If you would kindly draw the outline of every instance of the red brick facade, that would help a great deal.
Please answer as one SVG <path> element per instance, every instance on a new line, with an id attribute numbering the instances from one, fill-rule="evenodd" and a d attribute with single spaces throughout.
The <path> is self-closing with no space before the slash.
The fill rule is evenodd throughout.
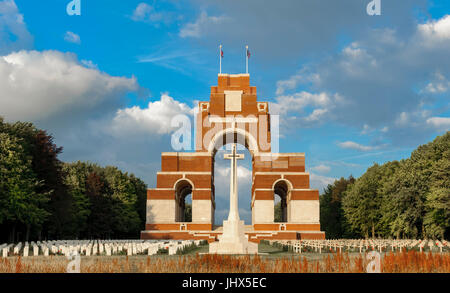
<path id="1" fill-rule="evenodd" d="M 252 223 L 252 231 L 246 233 L 253 242 L 263 239 L 324 239 L 324 233 L 320 231 L 320 225 L 316 214 L 310 212 L 311 217 L 304 221 L 295 215 L 305 212 L 300 209 L 303 202 L 318 209 L 319 191 L 310 189 L 309 174 L 305 172 L 305 156 L 301 153 L 280 154 L 271 152 L 271 129 L 268 102 L 257 102 L 256 87 L 250 85 L 249 74 L 229 75 L 219 73 L 217 86 L 211 87 L 210 102 L 199 102 L 196 124 L 195 152 L 187 153 L 174 152 L 162 153 L 161 160 L 161 171 L 157 173 L 157 181 L 156 188 L 148 190 L 148 210 L 146 230 L 141 233 L 142 239 L 207 239 L 212 241 L 222 232 L 214 229 L 214 211 L 215 207 L 214 186 L 214 157 L 218 148 L 227 143 L 236 142 L 245 145 L 252 155 L 252 213 L 263 213 L 257 210 L 255 203 L 261 203 L 274 200 L 275 189 L 279 188 L 286 193 L 286 201 L 293 204 L 290 213 L 292 220 L 288 220 L 284 223 L 256 222 Z M 179 207 L 181 199 L 187 193 L 192 194 L 193 208 L 193 223 L 180 222 Z M 178 208 L 177 212 L 171 211 Z"/>

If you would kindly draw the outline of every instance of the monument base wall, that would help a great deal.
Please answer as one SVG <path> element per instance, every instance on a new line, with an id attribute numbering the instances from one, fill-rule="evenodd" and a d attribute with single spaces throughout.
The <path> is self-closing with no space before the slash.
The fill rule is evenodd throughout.
<path id="1" fill-rule="evenodd" d="M 141 239 L 168 240 L 206 240 L 211 243 L 212 242 L 218 241 L 219 237 L 223 233 L 220 231 L 207 230 L 185 231 L 163 230 L 148 230 L 144 231 L 141 231 Z M 248 237 L 249 242 L 253 242 L 258 243 L 262 240 L 325 240 L 325 233 L 320 231 L 310 231 L 312 232 L 304 231 L 246 231 L 245 233 Z"/>

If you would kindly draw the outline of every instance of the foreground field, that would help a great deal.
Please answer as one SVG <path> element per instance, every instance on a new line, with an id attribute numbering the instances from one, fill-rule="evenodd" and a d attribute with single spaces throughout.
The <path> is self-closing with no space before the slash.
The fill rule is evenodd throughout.
<path id="1" fill-rule="evenodd" d="M 327 253 L 323 254 L 307 253 L 300 255 L 281 252 L 270 252 L 266 255 L 248 256 L 232 256 L 201 254 L 197 253 L 185 255 L 161 255 L 147 256 L 143 255 L 131 256 L 99 256 L 81 257 L 80 266 L 81 273 L 362 273 L 367 272 L 368 261 L 365 254 L 353 253 Z M 389 252 L 382 255 L 380 268 L 382 273 L 450 273 L 450 253 L 423 253 L 412 250 L 407 252 Z M 65 256 L 35 257 L 22 258 L 16 257 L 0 258 L 0 273 L 65 273 L 69 262 Z"/>

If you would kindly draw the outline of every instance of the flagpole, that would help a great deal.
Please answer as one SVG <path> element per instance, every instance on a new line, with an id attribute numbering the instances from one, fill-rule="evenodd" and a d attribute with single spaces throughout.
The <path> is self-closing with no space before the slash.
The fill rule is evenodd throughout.
<path id="1" fill-rule="evenodd" d="M 246 53 L 245 51 L 246 55 L 246 74 L 248 74 L 248 44 L 246 47 Z"/>
<path id="2" fill-rule="evenodd" d="M 220 45 L 219 48 L 219 57 L 220 63 L 219 61 L 220 65 L 220 70 L 219 72 L 221 75 L 222 71 L 222 45 Z"/>

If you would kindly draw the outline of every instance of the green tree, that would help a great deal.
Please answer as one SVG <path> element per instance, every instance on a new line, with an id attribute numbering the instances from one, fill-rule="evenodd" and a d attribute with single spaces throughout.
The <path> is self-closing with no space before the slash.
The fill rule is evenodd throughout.
<path id="1" fill-rule="evenodd" d="M 32 170 L 31 165 L 32 161 L 31 157 L 26 155 L 21 144 L 21 140 L 6 133 L 0 133 L 0 200 L 2 208 L 0 212 L 0 223 L 10 223 L 11 227 L 10 242 L 16 242 L 16 228 L 19 223 L 28 227 L 27 231 L 29 231 L 29 227 L 41 225 L 49 215 L 42 207 L 46 203 L 47 199 L 45 194 L 36 192 L 41 184 Z"/>
<path id="2" fill-rule="evenodd" d="M 383 173 L 383 168 L 376 164 L 375 164 L 367 170 L 354 184 L 350 185 L 343 199 L 343 206 L 345 217 L 353 230 L 367 238 L 368 238 L 370 233 L 372 237 L 375 237 L 376 231 L 380 228 L 379 225 L 381 214 L 380 210 L 382 197 L 380 191 Z"/>
<path id="3" fill-rule="evenodd" d="M 388 229 L 386 234 L 399 238 L 406 237 L 412 238 L 421 237 L 444 237 L 449 228 L 449 198 L 450 194 L 448 182 L 450 181 L 449 172 L 450 131 L 444 135 L 437 137 L 433 142 L 420 146 L 412 153 L 410 158 L 400 162 L 400 166 L 392 176 L 384 183 L 383 190 L 384 197 L 383 202 L 383 222 Z"/>
<path id="4" fill-rule="evenodd" d="M 47 210 L 51 215 L 45 223 L 44 228 L 47 238 L 56 239 L 66 239 L 72 236 L 76 227 L 74 226 L 73 199 L 64 182 L 65 175 L 63 171 L 63 163 L 58 159 L 58 155 L 62 152 L 63 148 L 56 146 L 53 142 L 53 137 L 42 130 L 35 130 L 32 140 L 32 157 L 33 155 L 32 167 L 38 178 L 43 184 L 38 188 L 37 192 L 41 192 L 49 194 L 49 200 Z"/>
<path id="5" fill-rule="evenodd" d="M 64 165 L 64 170 L 67 174 L 65 182 L 68 186 L 74 200 L 74 212 L 78 221 L 80 229 L 78 235 L 84 238 L 123 238 L 138 237 L 140 232 L 145 226 L 146 214 L 145 214 L 147 190 L 146 185 L 132 174 L 123 173 L 115 167 L 108 166 L 103 168 L 95 164 L 82 162 L 77 162 Z"/>
<path id="6" fill-rule="evenodd" d="M 108 192 L 116 204 L 113 207 L 113 211 L 115 219 L 115 231 L 119 236 L 124 237 L 134 235 L 138 235 L 141 228 L 141 221 L 138 213 L 135 207 L 138 197 L 135 186 L 127 173 L 123 173 L 115 167 L 108 166 L 104 170 L 105 178 L 108 188 Z"/>
<path id="7" fill-rule="evenodd" d="M 46 238 L 64 238 L 72 235 L 71 224 L 73 219 L 70 211 L 71 203 L 71 198 L 67 191 L 67 187 L 63 184 L 64 178 L 62 171 L 62 163 L 57 157 L 62 152 L 62 148 L 56 146 L 53 142 L 53 137 L 42 130 L 38 129 L 31 123 L 18 122 L 10 124 L 0 120 L 0 132 L 7 133 L 11 136 L 16 137 L 20 142 L 22 146 L 22 152 L 27 156 L 31 158 L 31 163 L 30 168 L 37 178 L 40 183 L 35 190 L 38 194 L 45 194 L 48 198 L 44 208 L 50 215 L 36 233 L 39 238 L 42 234 Z M 28 225 L 26 235 L 29 235 L 29 227 Z"/>
<path id="8" fill-rule="evenodd" d="M 358 236 L 353 233 L 346 220 L 342 206 L 342 200 L 349 185 L 354 183 L 355 179 L 351 176 L 347 179 L 341 178 L 333 183 L 328 185 L 324 192 L 320 197 L 320 217 L 321 229 L 325 231 L 327 239 L 352 238 Z"/>
<path id="9" fill-rule="evenodd" d="M 279 201 L 279 202 L 275 204 L 274 209 L 274 222 L 282 222 L 282 212 L 281 201 Z"/>
<path id="10" fill-rule="evenodd" d="M 112 199 L 108 196 L 104 194 L 106 187 L 100 176 L 93 172 L 87 176 L 85 184 L 86 186 L 86 195 L 89 199 L 91 207 L 91 212 L 88 219 L 88 238 L 97 238 L 104 239 L 113 237 L 114 221 L 111 220 L 113 216 L 113 208 L 114 210 Z"/>
<path id="11" fill-rule="evenodd" d="M 30 236 L 34 240 L 44 238 L 48 239 L 89 238 L 121 238 L 138 237 L 140 230 L 145 228 L 146 214 L 147 186 L 132 174 L 124 173 L 115 167 L 110 166 L 103 168 L 95 164 L 79 162 L 68 164 L 62 162 L 57 158 L 63 149 L 53 144 L 53 137 L 42 130 L 38 129 L 31 123 L 5 123 L 0 116 L 1 151 L 0 160 L 0 225 L 1 231 L 8 231 L 12 240 L 18 239 L 18 235 L 25 231 L 27 241 Z M 2 233 L 0 237 L 5 239 L 6 233 Z"/>
<path id="12" fill-rule="evenodd" d="M 433 238 L 448 239 L 450 235 L 449 236 L 450 222 L 450 193 L 449 188 L 441 188 L 437 187 L 435 188 L 431 188 L 427 196 L 426 207 L 427 211 L 425 215 L 424 221 L 425 231 L 426 236 Z"/>
<path id="13" fill-rule="evenodd" d="M 432 157 L 436 161 L 433 165 L 430 180 L 431 181 L 430 188 L 426 194 L 424 226 L 425 235 L 431 238 L 435 238 L 448 239 L 450 236 L 450 131 L 441 137 L 438 137 L 434 142 L 433 154 Z"/>
<path id="14" fill-rule="evenodd" d="M 184 216 L 184 221 L 187 222 L 192 222 L 192 205 L 188 203 L 185 203 Z"/>

